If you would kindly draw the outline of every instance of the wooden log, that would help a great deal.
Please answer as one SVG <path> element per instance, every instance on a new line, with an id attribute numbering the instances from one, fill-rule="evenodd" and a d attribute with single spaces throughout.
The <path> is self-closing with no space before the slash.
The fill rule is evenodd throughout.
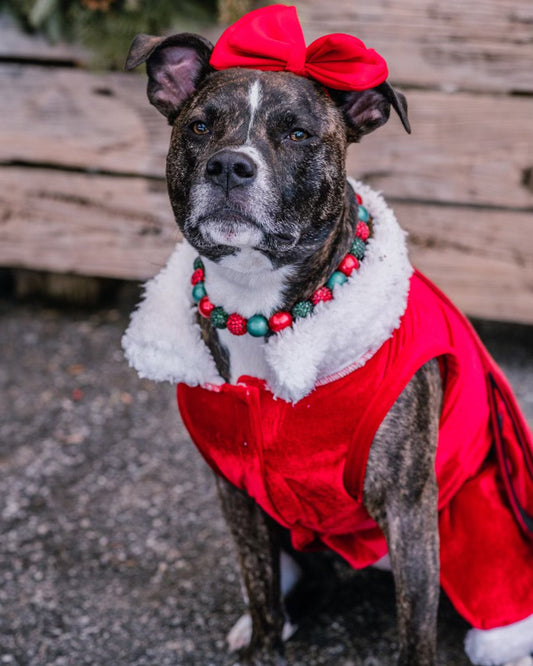
<path id="1" fill-rule="evenodd" d="M 360 144 L 349 149 L 348 169 L 390 196 L 437 202 L 523 208 L 533 210 L 533 190 L 531 176 L 533 169 L 533 98 L 500 97 L 462 93 L 453 95 L 435 92 L 411 92 L 407 94 L 412 130 L 411 136 L 406 134 L 393 113 L 388 124 L 364 138 Z"/>
<path id="2" fill-rule="evenodd" d="M 296 0 L 296 4 L 308 42 L 322 34 L 333 32 L 342 32 L 356 35 L 387 59 L 392 80 L 408 86 L 421 86 L 447 90 L 462 90 L 501 93 L 533 91 L 533 69 L 531 65 L 533 6 L 530 0 L 479 0 L 470 3 L 457 0 L 373 0 L 369 2 L 359 2 L 352 0 L 336 0 L 334 5 L 313 0 Z"/>
<path id="3" fill-rule="evenodd" d="M 123 75 L 115 79 L 124 83 L 123 98 L 117 95 L 112 76 L 92 74 L 81 70 L 15 65 L 0 66 L 1 88 L 10 92 L 0 96 L 0 115 L 4 120 L 0 129 L 0 163 L 23 161 L 29 163 L 147 175 L 150 169 L 149 123 L 142 112 L 127 102 L 131 84 L 135 87 L 139 103 L 144 94 L 145 83 L 140 77 Z M 167 128 L 162 120 L 159 130 L 161 137 Z M 148 115 L 159 113 L 145 104 Z"/>
<path id="4" fill-rule="evenodd" d="M 394 116 L 384 128 L 363 139 L 360 145 L 350 150 L 348 171 L 363 177 L 390 196 L 429 200 L 533 209 L 533 188 L 531 182 L 533 167 L 533 99 L 525 97 L 501 97 L 463 93 L 454 95 L 430 91 L 411 91 L 408 95 L 413 132 L 409 137 Z M 11 94 L 0 96 L 0 163 L 22 162 L 130 174 L 163 176 L 170 129 L 161 115 L 147 103 L 144 76 L 120 74 L 98 76 L 81 71 L 44 69 L 37 67 L 3 66 L 0 70 L 0 81 Z"/>
<path id="5" fill-rule="evenodd" d="M 0 191 L 0 265 L 106 277 L 133 279 L 146 279 L 156 273 L 164 264 L 179 235 L 171 213 L 164 183 L 135 178 L 81 174 L 42 169 L 3 168 L 0 175 L 4 186 Z"/>
<path id="6" fill-rule="evenodd" d="M 4 168 L 1 175 L 6 187 L 0 191 L 0 264 L 84 275 L 139 279 L 151 277 L 164 265 L 179 235 L 170 210 L 164 183 L 137 178 L 80 174 L 38 169 Z M 476 317 L 533 323 L 533 244 L 531 240 L 531 215 L 527 213 L 466 207 L 398 203 L 394 205 L 400 224 L 410 231 L 410 246 L 413 262 L 440 285 L 465 312 Z"/>
<path id="7" fill-rule="evenodd" d="M 425 273 L 450 296 L 459 308 L 471 316 L 502 321 L 512 321 L 533 324 L 533 242 L 530 241 L 533 220 L 530 213 L 495 210 L 463 206 L 442 206 L 394 202 L 393 207 L 401 226 L 409 232 L 409 245 L 411 259 L 414 265 Z"/>

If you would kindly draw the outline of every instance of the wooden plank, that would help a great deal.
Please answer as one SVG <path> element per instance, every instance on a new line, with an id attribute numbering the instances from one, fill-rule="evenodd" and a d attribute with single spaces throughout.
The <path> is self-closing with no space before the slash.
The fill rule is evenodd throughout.
<path id="1" fill-rule="evenodd" d="M 384 128 L 363 139 L 361 145 L 351 149 L 348 167 L 350 173 L 361 176 L 391 196 L 533 209 L 533 189 L 526 175 L 533 167 L 533 98 L 497 97 L 463 93 L 454 95 L 428 91 L 411 91 L 408 95 L 413 134 L 407 136 L 395 116 Z M 0 81 L 11 94 L 0 96 L 0 162 L 9 163 L 16 161 L 146 175 L 163 175 L 170 130 L 164 119 L 146 100 L 144 76 L 120 74 L 96 75 L 81 71 L 3 65 L 0 69 Z"/>
<path id="2" fill-rule="evenodd" d="M 173 220 L 164 184 L 142 179 L 80 174 L 36 169 L 2 168 L 0 172 L 5 187 L 0 192 L 0 265 L 118 278 L 145 279 L 156 273 L 165 263 L 179 235 Z M 442 287 L 468 314 L 485 318 L 533 323 L 533 236 L 531 232 L 531 216 L 525 213 L 430 205 L 398 203 L 395 207 L 400 223 L 411 232 L 410 245 L 414 262 Z"/>
<path id="3" fill-rule="evenodd" d="M 0 177 L 4 186 L 0 191 L 0 265 L 96 276 L 132 279 L 145 279 L 156 273 L 164 264 L 179 234 L 173 219 L 164 184 L 143 179 L 68 173 L 49 170 L 17 168 L 1 168 Z"/>
<path id="4" fill-rule="evenodd" d="M 533 40 L 533 5 L 530 0 L 477 0 L 473 2 L 458 0 L 375 0 L 368 2 L 353 0 L 336 0 L 334 5 L 316 0 L 296 0 L 296 4 L 308 43 L 320 35 L 332 32 L 342 32 L 356 35 L 386 58 L 392 80 L 409 85 L 434 87 L 446 90 L 471 90 L 497 93 L 518 91 L 533 92 L 533 70 L 531 59 Z"/>
<path id="5" fill-rule="evenodd" d="M 460 309 L 472 316 L 503 321 L 533 323 L 533 220 L 531 214 L 525 213 L 472 208 L 399 203 L 395 203 L 393 207 L 400 223 L 409 233 L 409 247 L 412 262 L 446 292 Z"/>
<path id="6" fill-rule="evenodd" d="M 92 74 L 81 70 L 15 65 L 0 66 L 1 88 L 10 92 L 0 96 L 0 115 L 3 120 L 0 130 L 0 162 L 18 161 L 128 173 L 145 173 L 149 171 L 150 151 L 147 132 L 149 128 L 144 115 L 127 102 L 131 81 L 135 86 L 140 101 L 145 83 L 140 77 L 121 76 L 117 79 L 124 82 L 124 99 L 118 97 L 112 77 Z M 159 115 L 157 111 L 145 105 L 146 113 Z M 164 120 L 159 131 L 162 136 L 166 129 Z"/>
<path id="7" fill-rule="evenodd" d="M 533 189 L 530 174 L 533 169 L 533 98 L 496 97 L 463 93 L 452 95 L 436 92 L 412 92 L 407 93 L 412 130 L 411 136 L 405 133 L 393 112 L 390 122 L 349 149 L 348 172 L 358 175 L 370 184 L 384 191 L 388 197 L 406 197 L 421 200 L 526 208 L 533 208 Z"/>

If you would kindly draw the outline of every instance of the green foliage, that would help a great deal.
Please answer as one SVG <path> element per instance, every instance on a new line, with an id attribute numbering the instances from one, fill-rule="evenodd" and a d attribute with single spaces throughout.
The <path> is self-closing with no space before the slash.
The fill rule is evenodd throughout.
<path id="1" fill-rule="evenodd" d="M 218 5 L 218 9 L 219 19 L 222 24 L 230 24 L 236 21 L 240 18 L 252 8 L 252 4 L 251 0 L 219 0 Z"/>
<path id="2" fill-rule="evenodd" d="M 54 43 L 60 40 L 75 41 L 87 46 L 94 54 L 96 66 L 117 69 L 122 68 L 132 38 L 138 33 L 161 34 L 173 31 L 201 31 L 202 26 L 215 22 L 217 15 L 217 0 L 0 0 L 0 9 L 6 9 L 17 19 L 24 29 L 45 34 Z"/>

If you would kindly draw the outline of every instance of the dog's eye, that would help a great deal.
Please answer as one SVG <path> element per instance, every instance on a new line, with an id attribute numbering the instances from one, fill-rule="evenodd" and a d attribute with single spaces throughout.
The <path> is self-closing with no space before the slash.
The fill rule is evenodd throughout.
<path id="1" fill-rule="evenodd" d="M 302 129 L 295 129 L 290 132 L 289 137 L 292 141 L 299 142 L 303 141 L 308 138 L 310 136 L 308 132 Z"/>
<path id="2" fill-rule="evenodd" d="M 209 134 L 209 129 L 207 125 L 203 122 L 199 121 L 193 123 L 191 127 L 194 133 L 201 136 Z"/>

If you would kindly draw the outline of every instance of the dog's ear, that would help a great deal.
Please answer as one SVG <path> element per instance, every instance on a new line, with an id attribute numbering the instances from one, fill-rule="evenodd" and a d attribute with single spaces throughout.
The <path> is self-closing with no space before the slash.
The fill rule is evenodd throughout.
<path id="1" fill-rule="evenodd" d="M 407 101 L 403 94 L 394 90 L 388 82 L 384 82 L 377 87 L 362 91 L 336 91 L 330 90 L 330 95 L 344 114 L 347 127 L 348 142 L 356 142 L 364 135 L 376 129 L 386 123 L 390 114 L 391 105 L 399 116 L 405 130 L 410 134 L 411 130 L 407 115 Z"/>
<path id="2" fill-rule="evenodd" d="M 187 33 L 183 33 L 167 37 L 156 37 L 144 34 L 137 35 L 133 41 L 124 68 L 129 71 L 144 62 L 147 62 L 148 86 L 147 91 L 149 100 L 171 123 L 188 97 L 194 92 L 206 75 L 213 71 L 209 64 L 209 61 L 213 47 L 209 41 L 198 35 Z"/>

